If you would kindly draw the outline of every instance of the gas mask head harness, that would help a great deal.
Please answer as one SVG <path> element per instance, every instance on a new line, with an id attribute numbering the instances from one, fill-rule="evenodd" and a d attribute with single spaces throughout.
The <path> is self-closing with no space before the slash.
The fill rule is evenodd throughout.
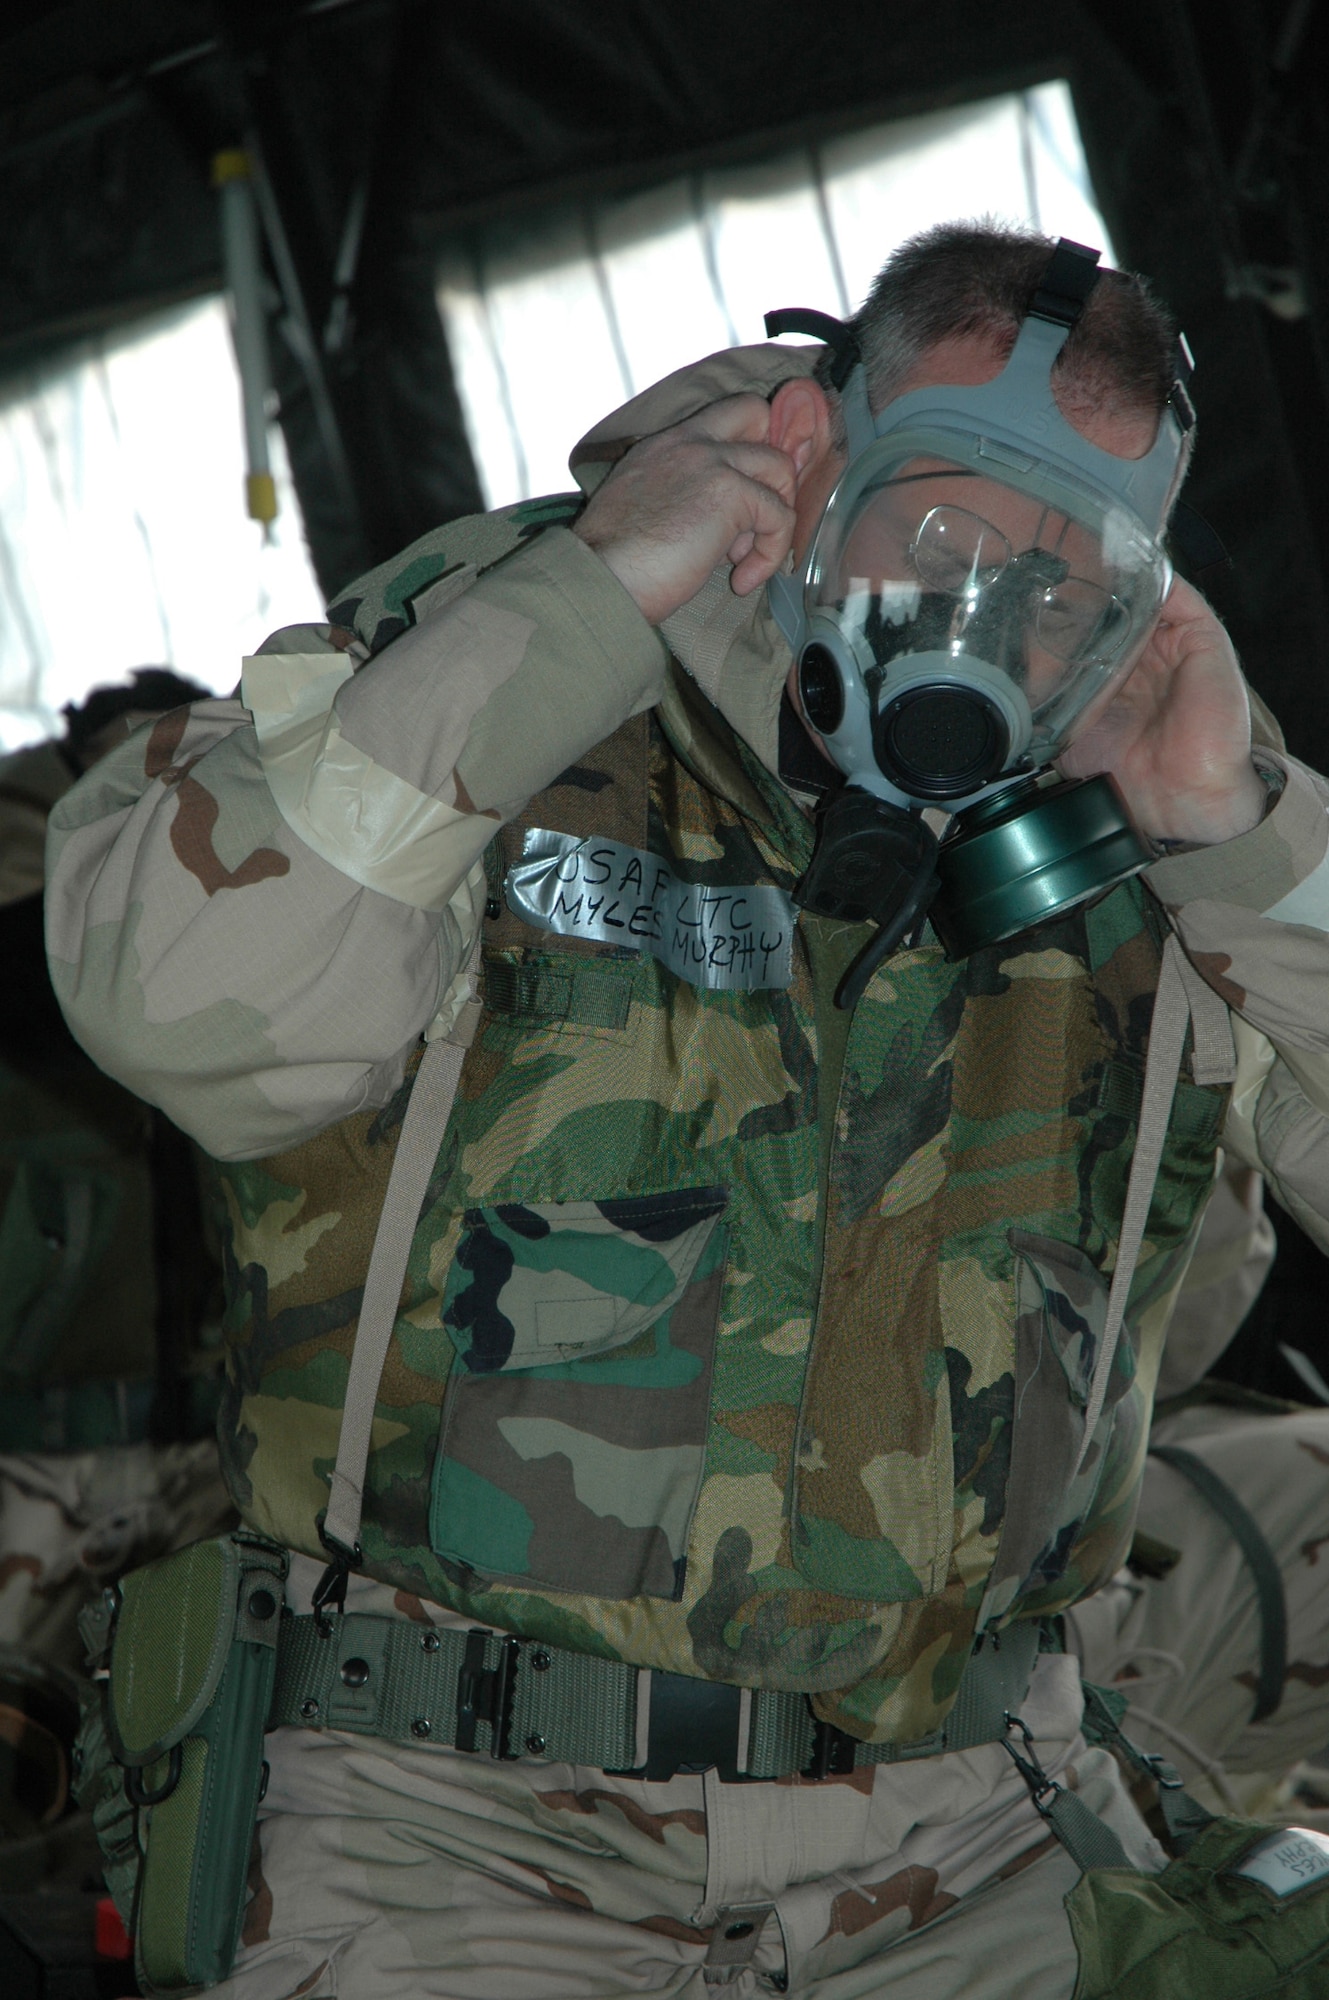
<path id="1" fill-rule="evenodd" d="M 847 435 L 847 461 L 799 575 L 776 575 L 767 586 L 773 614 L 794 653 L 803 712 L 845 781 L 820 808 L 817 847 L 797 899 L 813 912 L 879 927 L 836 994 L 839 1006 L 855 1005 L 877 965 L 928 914 L 949 957 L 962 957 L 1108 890 L 1151 859 L 1111 777 L 1060 781 L 1049 769 L 1077 731 L 1109 702 L 1146 643 L 1172 579 L 1162 540 L 1194 414 L 1189 397 L 1190 355 L 1179 341 L 1175 382 L 1152 446 L 1141 458 L 1123 459 L 1093 445 L 1064 419 L 1052 394 L 1051 369 L 1099 276 L 1098 253 L 1062 239 L 1055 250 L 1002 373 L 984 385 L 926 387 L 898 397 L 873 418 L 859 346 L 851 330 L 827 315 L 796 309 L 766 315 L 767 333 L 808 332 L 830 344 Z M 953 815 L 941 844 L 921 814 L 929 806 Z"/>

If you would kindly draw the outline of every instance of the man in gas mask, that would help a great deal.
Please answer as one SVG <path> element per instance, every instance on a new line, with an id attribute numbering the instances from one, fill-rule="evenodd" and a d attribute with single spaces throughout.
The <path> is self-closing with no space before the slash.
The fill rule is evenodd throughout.
<path id="1" fill-rule="evenodd" d="M 187 1949 L 152 1927 L 208 1840 L 183 1773 L 264 1806 L 232 1992 L 529 1996 L 705 1991 L 1069 1996 L 1081 1939 L 1092 1994 L 1121 1991 L 1112 1957 L 1147 1934 L 1094 1897 L 1165 1868 L 1110 1752 L 1112 1703 L 1086 1703 L 1057 1616 L 1115 1574 L 1130 1544 L 1160 1349 L 1224 1143 L 1329 1239 L 1329 1138 L 1318 975 L 1329 970 L 1324 786 L 1252 732 L 1243 677 L 1208 606 L 1169 576 L 1161 535 L 1184 468 L 1191 412 L 1170 326 L 1138 284 L 1040 240 L 957 226 L 905 246 L 850 330 L 796 314 L 829 348 L 743 348 L 668 379 L 590 434 L 572 460 L 586 493 L 447 525 L 245 665 L 243 702 L 201 705 L 99 768 L 60 812 L 49 940 L 56 991 L 89 1051 L 196 1135 L 217 1159 L 230 1218 L 231 1387 L 220 1436 L 249 1540 L 216 1627 L 275 1675 L 251 1718 L 154 1686 L 162 1657 L 206 1655 L 175 1572 L 129 1581 L 112 1648 L 108 1729 L 141 1818 L 140 1954 L 161 1985 L 226 1982 L 243 1898 L 215 1868 Z M 1198 1817 L 1157 1764 L 1168 1841 L 1210 1861 L 1158 1898 L 1153 1961 L 1196 1930 L 1184 1903 L 1260 1837 Z M 1294 1658 L 1325 1660 L 1325 1605 L 1296 1597 Z M 1278 1896 L 1266 1859 L 1228 1897 Z"/>

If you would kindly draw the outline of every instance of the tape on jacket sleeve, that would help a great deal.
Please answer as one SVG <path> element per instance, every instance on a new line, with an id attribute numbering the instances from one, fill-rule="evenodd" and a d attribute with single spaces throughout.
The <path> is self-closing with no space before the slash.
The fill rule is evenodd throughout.
<path id="1" fill-rule="evenodd" d="M 442 912 L 447 908 L 497 830 L 493 817 L 463 812 L 423 792 L 375 762 L 342 734 L 334 704 L 339 688 L 350 678 L 352 663 L 345 654 L 252 655 L 243 661 L 242 700 L 253 718 L 264 775 L 283 819 L 304 844 L 349 878 L 392 899 L 424 910 Z"/>

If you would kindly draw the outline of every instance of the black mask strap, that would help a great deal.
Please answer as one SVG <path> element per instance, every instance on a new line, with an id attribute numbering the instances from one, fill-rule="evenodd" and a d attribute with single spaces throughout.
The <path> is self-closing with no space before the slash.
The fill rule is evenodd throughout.
<path id="1" fill-rule="evenodd" d="M 828 377 L 836 391 L 842 390 L 854 369 L 862 360 L 858 338 L 850 327 L 832 316 L 813 309 L 789 308 L 765 313 L 764 320 L 766 334 L 772 338 L 781 333 L 806 333 L 831 347 L 833 358 Z"/>
<path id="2" fill-rule="evenodd" d="M 1062 238 L 1058 242 L 1047 264 L 1029 309 L 1030 315 L 1071 328 L 1079 318 L 1090 295 L 1102 274 L 1098 267 L 1101 252 Z"/>

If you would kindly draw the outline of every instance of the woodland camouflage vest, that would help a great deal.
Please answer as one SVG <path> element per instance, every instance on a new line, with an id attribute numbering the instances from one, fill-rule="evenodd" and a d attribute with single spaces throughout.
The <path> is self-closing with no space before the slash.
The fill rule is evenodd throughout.
<path id="1" fill-rule="evenodd" d="M 838 977 L 866 934 L 800 915 L 787 987 L 702 991 L 638 948 L 537 932 L 501 905 L 501 885 L 529 827 L 616 841 L 665 859 L 685 884 L 794 886 L 810 856 L 811 824 L 680 674 L 660 710 L 631 721 L 541 795 L 490 849 L 491 913 L 484 934 L 484 1009 L 414 1240 L 402 1310 L 379 1391 L 362 1534 L 368 1573 L 481 1621 L 589 1652 L 691 1675 L 815 1693 L 820 1715 L 859 1736 L 915 1741 L 939 1726 L 980 1622 L 1058 1610 L 1099 1585 L 1121 1561 L 1131 1530 L 1162 1333 L 1210 1184 L 1226 1093 L 1181 1080 L 1106 1410 L 1079 1477 L 1072 1479 L 1133 1144 L 1164 921 L 1140 883 L 955 965 L 926 934 L 879 970 L 851 1021 L 830 1004 Z M 315 1556 L 365 1269 L 409 1084 L 385 1111 L 351 1118 L 284 1156 L 219 1168 L 228 1211 L 231 1387 L 221 1425 L 233 1492 L 248 1522 Z"/>

